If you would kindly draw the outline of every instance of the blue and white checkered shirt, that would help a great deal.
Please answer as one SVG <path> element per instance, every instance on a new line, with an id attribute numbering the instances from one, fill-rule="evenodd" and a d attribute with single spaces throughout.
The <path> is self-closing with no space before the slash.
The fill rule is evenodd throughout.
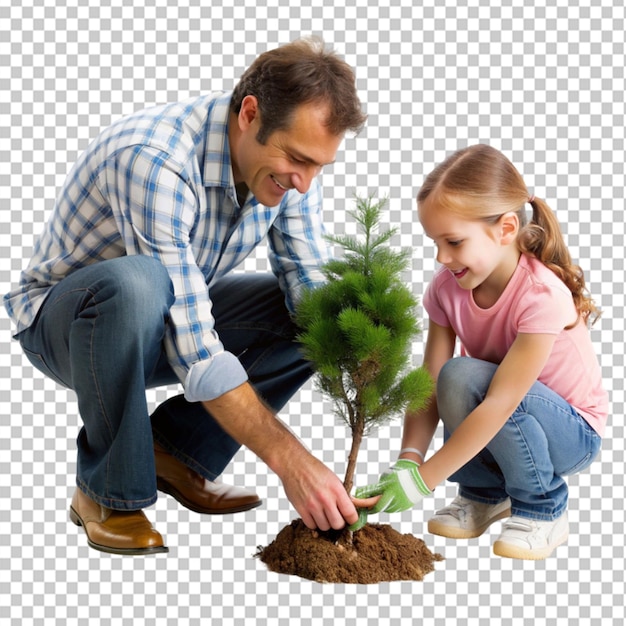
<path id="1" fill-rule="evenodd" d="M 290 189 L 277 207 L 265 207 L 249 194 L 243 208 L 239 206 L 232 172 L 227 130 L 231 93 L 219 93 L 141 111 L 119 121 L 100 134 L 72 168 L 18 288 L 5 296 L 4 303 L 19 332 L 31 325 L 50 288 L 78 268 L 114 257 L 142 254 L 158 258 L 168 271 L 177 294 L 164 344 L 171 364 L 184 386 L 188 400 L 211 400 L 244 382 L 248 376 L 235 356 L 225 351 L 214 329 L 210 291 L 211 284 L 239 265 L 267 235 L 270 263 L 284 291 L 288 308 L 292 311 L 300 290 L 324 281 L 318 267 L 328 259 L 328 247 L 323 237 L 321 185 L 315 179 L 306 195 Z"/>

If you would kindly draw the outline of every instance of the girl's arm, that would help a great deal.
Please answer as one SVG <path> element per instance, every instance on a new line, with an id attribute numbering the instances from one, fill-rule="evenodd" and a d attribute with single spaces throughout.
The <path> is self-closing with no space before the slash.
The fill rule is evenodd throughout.
<path id="1" fill-rule="evenodd" d="M 479 453 L 498 432 L 520 403 L 530 388 L 536 381 L 547 361 L 554 345 L 556 335 L 548 334 L 519 334 L 502 362 L 497 369 L 483 402 L 475 408 L 449 438 L 439 451 L 420 467 L 420 475 L 431 490 Z"/>
<path id="2" fill-rule="evenodd" d="M 434 391 L 425 408 L 418 412 L 405 414 L 402 442 L 402 449 L 409 448 L 416 448 L 425 454 L 431 442 L 439 420 L 437 407 L 436 394 Z M 423 365 L 428 371 L 435 382 L 443 365 L 453 356 L 456 338 L 454 331 L 449 327 L 443 327 L 430 320 Z M 399 457 L 416 461 L 420 464 L 425 460 L 413 452 L 404 452 Z"/>

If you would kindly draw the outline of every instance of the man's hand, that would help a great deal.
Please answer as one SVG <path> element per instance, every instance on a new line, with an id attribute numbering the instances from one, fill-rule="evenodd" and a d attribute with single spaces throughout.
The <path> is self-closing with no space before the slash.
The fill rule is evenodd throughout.
<path id="1" fill-rule="evenodd" d="M 300 457 L 287 471 L 279 474 L 288 498 L 301 517 L 306 526 L 312 529 L 318 528 L 324 531 L 332 528 L 338 530 L 358 520 L 358 514 L 352 501 L 338 477 L 322 463 L 303 449 Z"/>
<path id="2" fill-rule="evenodd" d="M 287 496 L 307 527 L 323 530 L 340 529 L 359 520 L 356 508 L 338 477 L 321 462 L 311 455 L 300 441 L 291 431 L 258 397 L 250 385 L 246 383 L 214 400 L 202 403 L 229 435 L 259 456 L 281 479 Z"/>
<path id="3" fill-rule="evenodd" d="M 368 515 L 383 512 L 400 512 L 411 508 L 424 497 L 432 493 L 423 480 L 419 472 L 419 466 L 416 462 L 406 459 L 400 459 L 387 471 L 381 475 L 378 483 L 357 489 L 354 497 L 361 499 L 367 499 L 379 496 L 372 508 L 360 508 L 358 521 L 350 526 L 350 530 L 358 530 L 366 524 Z"/>

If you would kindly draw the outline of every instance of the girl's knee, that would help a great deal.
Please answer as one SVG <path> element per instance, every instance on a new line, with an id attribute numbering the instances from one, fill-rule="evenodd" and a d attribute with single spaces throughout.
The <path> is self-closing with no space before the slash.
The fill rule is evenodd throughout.
<path id="1" fill-rule="evenodd" d="M 440 417 L 449 430 L 454 430 L 484 398 L 497 366 L 490 363 L 467 357 L 456 357 L 446 362 L 440 371 L 437 380 L 437 404 Z"/>
<path id="2" fill-rule="evenodd" d="M 473 379 L 474 359 L 463 357 L 458 357 L 448 360 L 440 370 L 437 380 L 437 388 L 438 396 L 441 395 L 448 397 L 459 394 L 464 394 Z"/>

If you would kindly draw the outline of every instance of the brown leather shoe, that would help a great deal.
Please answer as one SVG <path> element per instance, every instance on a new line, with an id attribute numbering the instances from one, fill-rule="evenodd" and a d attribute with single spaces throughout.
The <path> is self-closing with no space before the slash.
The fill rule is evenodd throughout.
<path id="1" fill-rule="evenodd" d="M 155 460 L 157 480 L 157 488 L 173 497 L 185 507 L 195 512 L 205 514 L 226 514 L 246 511 L 257 507 L 263 502 L 256 494 L 242 488 L 227 485 L 220 482 L 208 480 L 179 461 L 155 443 Z"/>
<path id="2" fill-rule="evenodd" d="M 142 511 L 119 511 L 106 508 L 98 504 L 77 488 L 74 494 L 70 510 L 70 518 L 73 523 L 84 528 L 89 547 L 108 553 L 127 555 L 143 555 L 168 552 L 168 548 L 164 544 L 162 536 L 155 530 Z"/>

